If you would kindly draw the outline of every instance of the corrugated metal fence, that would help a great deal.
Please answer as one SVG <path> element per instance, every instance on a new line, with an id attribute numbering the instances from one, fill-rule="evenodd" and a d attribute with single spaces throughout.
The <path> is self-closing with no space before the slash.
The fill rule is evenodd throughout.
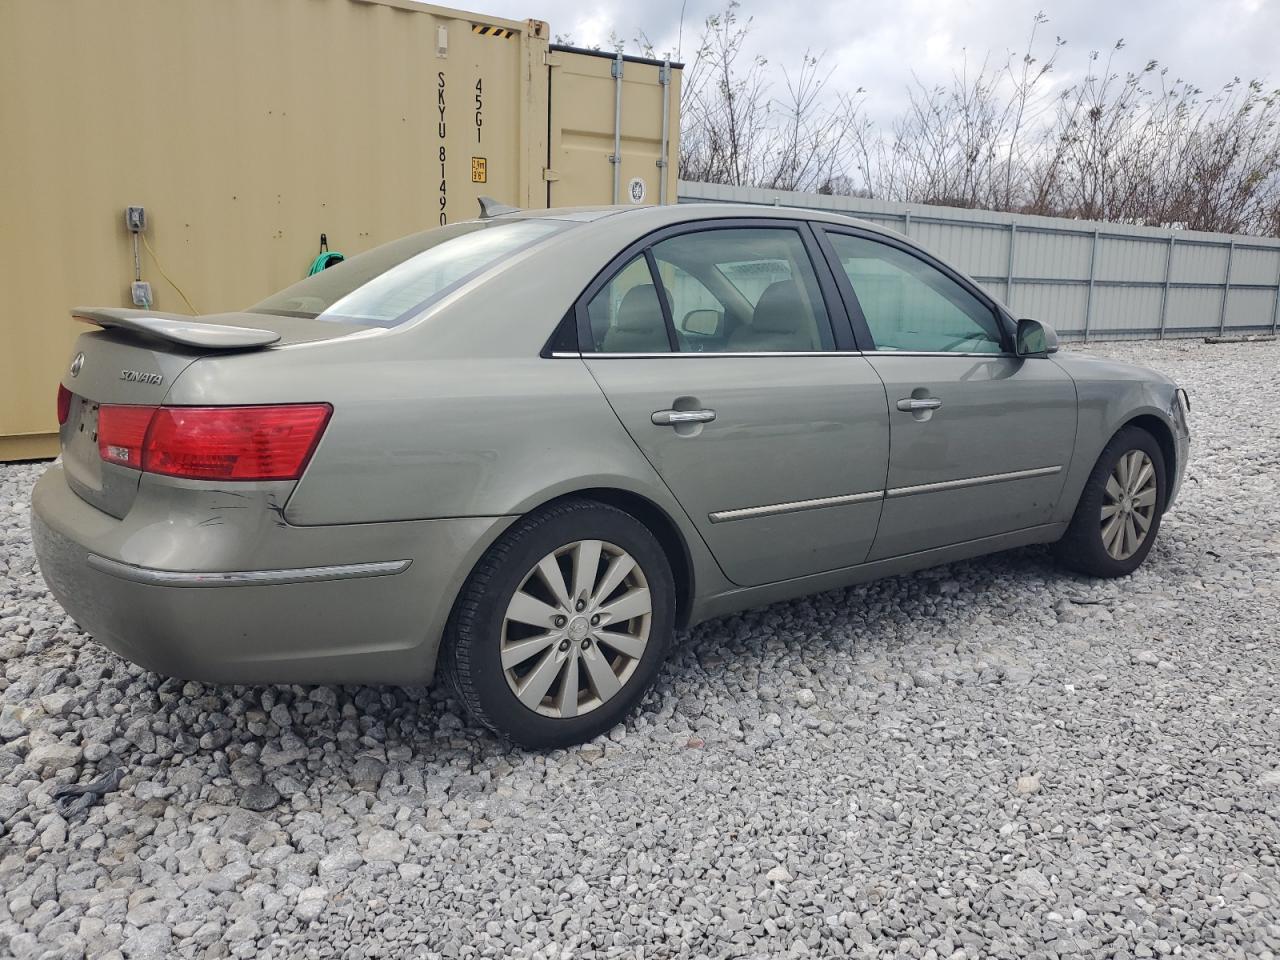
<path id="1" fill-rule="evenodd" d="M 1018 314 L 1046 320 L 1068 339 L 1182 337 L 1216 334 L 1275 333 L 1280 319 L 1280 239 L 1174 230 L 984 211 L 680 181 L 678 190 L 680 202 L 732 202 L 799 207 L 842 213 L 896 229 L 969 275 Z"/>

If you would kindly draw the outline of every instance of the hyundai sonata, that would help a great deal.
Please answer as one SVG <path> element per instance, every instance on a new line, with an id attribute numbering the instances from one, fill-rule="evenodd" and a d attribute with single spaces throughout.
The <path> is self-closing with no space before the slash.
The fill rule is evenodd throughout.
<path id="1" fill-rule="evenodd" d="M 747 206 L 681 205 L 630 209 L 503 210 L 392 242 L 303 280 L 242 312 L 196 318 L 120 309 L 76 309 L 75 316 L 99 328 L 80 336 L 58 394 L 62 455 L 33 492 L 33 528 L 41 568 L 54 594 L 81 626 L 118 654 L 163 674 L 210 681 L 426 684 L 442 671 L 476 719 L 518 742 L 539 747 L 584 741 L 622 720 L 653 680 L 678 629 L 743 608 L 1024 545 L 1050 542 L 1065 565 L 1095 577 L 1125 576 L 1145 560 L 1181 480 L 1188 452 L 1187 396 L 1163 375 L 1120 363 L 1060 353 L 1049 325 L 1015 316 L 972 281 L 895 233 L 833 214 Z"/>

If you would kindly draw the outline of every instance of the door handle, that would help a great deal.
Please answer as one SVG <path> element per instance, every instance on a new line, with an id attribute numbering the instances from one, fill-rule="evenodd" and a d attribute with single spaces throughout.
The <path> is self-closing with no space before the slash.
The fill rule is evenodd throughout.
<path id="1" fill-rule="evenodd" d="M 939 409 L 942 405 L 942 400 L 935 398 L 905 398 L 897 401 L 897 410 L 905 412 L 910 412 L 929 411 Z"/>
<path id="2" fill-rule="evenodd" d="M 715 410 L 709 409 L 682 410 L 667 409 L 654 412 L 651 417 L 652 423 L 656 425 L 673 426 L 692 423 L 708 423 L 714 421 L 717 415 Z"/>

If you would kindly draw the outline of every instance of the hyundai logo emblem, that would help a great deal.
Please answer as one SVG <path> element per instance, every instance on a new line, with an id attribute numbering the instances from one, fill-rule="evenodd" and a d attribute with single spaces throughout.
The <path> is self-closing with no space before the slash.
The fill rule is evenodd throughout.
<path id="1" fill-rule="evenodd" d="M 70 367 L 70 375 L 74 377 L 78 376 L 84 364 L 85 358 L 84 354 L 81 352 L 74 357 Z"/>

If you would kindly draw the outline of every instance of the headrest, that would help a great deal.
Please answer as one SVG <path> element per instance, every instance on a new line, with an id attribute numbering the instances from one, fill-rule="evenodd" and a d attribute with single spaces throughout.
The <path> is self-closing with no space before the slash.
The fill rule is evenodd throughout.
<path id="1" fill-rule="evenodd" d="M 616 329 L 628 331 L 649 331 L 662 324 L 661 307 L 658 300 L 655 286 L 651 283 L 638 285 L 630 289 L 624 296 L 618 308 L 614 323 Z"/>
<path id="2" fill-rule="evenodd" d="M 800 329 L 806 309 L 795 281 L 789 279 L 776 282 L 767 287 L 757 302 L 750 325 L 752 330 L 758 333 L 793 333 Z"/>

